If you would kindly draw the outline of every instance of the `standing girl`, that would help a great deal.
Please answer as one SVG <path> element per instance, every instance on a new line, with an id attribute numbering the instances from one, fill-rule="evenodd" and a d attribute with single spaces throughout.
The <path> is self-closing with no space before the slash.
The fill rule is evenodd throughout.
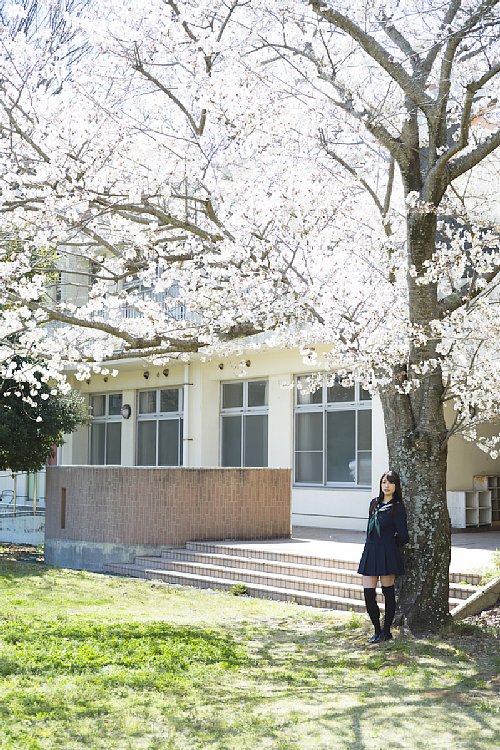
<path id="1" fill-rule="evenodd" d="M 400 550 L 409 540 L 406 511 L 402 498 L 400 478 L 396 472 L 388 471 L 381 476 L 378 498 L 373 498 L 370 502 L 366 541 L 358 569 L 363 578 L 364 595 L 367 611 L 376 631 L 369 642 L 375 643 L 392 640 L 391 627 L 396 610 L 394 584 L 396 576 L 404 574 L 404 565 Z M 376 598 L 376 585 L 380 577 L 385 603 L 385 615 L 383 629 L 380 624 L 380 612 Z"/>

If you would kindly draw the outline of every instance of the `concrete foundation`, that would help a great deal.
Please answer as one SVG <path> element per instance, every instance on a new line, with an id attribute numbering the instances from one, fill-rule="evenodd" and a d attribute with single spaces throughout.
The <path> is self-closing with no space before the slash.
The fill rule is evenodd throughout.
<path id="1" fill-rule="evenodd" d="M 0 542 L 18 544 L 24 544 L 37 546 L 44 543 L 45 519 L 44 515 L 0 516 Z"/>

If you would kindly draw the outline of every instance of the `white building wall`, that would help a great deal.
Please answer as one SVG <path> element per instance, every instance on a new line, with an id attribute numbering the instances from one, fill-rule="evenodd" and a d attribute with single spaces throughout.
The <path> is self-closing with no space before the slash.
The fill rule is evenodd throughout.
<path id="1" fill-rule="evenodd" d="M 83 393 L 123 392 L 123 403 L 131 405 L 131 417 L 122 421 L 122 466 L 133 466 L 136 462 L 137 391 L 145 389 L 183 386 L 185 395 L 184 434 L 184 466 L 216 467 L 220 465 L 220 411 L 221 383 L 240 379 L 268 379 L 268 417 L 269 467 L 293 469 L 294 426 L 294 376 L 311 372 L 297 351 L 280 351 L 243 351 L 233 357 L 205 362 L 193 358 L 190 364 L 171 362 L 167 369 L 146 364 L 128 363 L 121 365 L 117 378 L 93 375 L 88 383 L 76 384 Z M 381 401 L 375 396 L 372 405 L 372 488 L 300 486 L 292 488 L 292 520 L 295 525 L 330 528 L 365 529 L 369 501 L 378 491 L 380 475 L 389 468 Z M 473 473 L 500 473 L 500 460 L 494 461 L 473 446 L 455 437 L 450 444 L 448 489 L 465 489 L 471 486 Z M 59 453 L 59 462 L 63 464 L 88 464 L 88 427 L 69 436 Z"/>

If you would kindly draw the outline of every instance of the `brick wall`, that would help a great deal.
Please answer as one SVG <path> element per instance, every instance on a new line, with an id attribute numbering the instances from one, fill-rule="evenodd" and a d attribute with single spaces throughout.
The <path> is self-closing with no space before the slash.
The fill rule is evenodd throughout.
<path id="1" fill-rule="evenodd" d="M 181 545 L 190 540 L 221 539 L 257 539 L 289 537 L 291 530 L 291 478 L 289 469 L 235 469 L 112 467 L 54 467 L 47 468 L 45 549 L 47 562 L 51 564 L 64 564 L 70 567 L 89 567 L 83 561 L 71 566 L 71 551 L 77 543 L 81 555 L 82 546 L 107 552 L 104 557 L 112 555 L 114 549 L 129 549 Z M 90 569 L 99 569 L 100 564 L 93 564 Z M 61 558 L 62 549 L 68 550 Z"/>

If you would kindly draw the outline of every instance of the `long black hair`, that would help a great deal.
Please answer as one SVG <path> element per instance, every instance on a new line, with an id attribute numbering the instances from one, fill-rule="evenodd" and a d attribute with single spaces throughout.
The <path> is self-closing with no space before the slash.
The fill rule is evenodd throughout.
<path id="1" fill-rule="evenodd" d="M 379 495 L 371 501 L 369 513 L 372 516 L 376 509 L 384 500 L 384 494 L 382 490 L 382 482 L 385 477 L 388 481 L 395 484 L 395 491 L 391 501 L 390 501 L 393 506 L 392 511 L 394 511 L 394 507 L 396 503 L 401 503 L 404 507 L 404 504 L 402 496 L 401 481 L 398 473 L 392 470 L 383 473 L 379 482 Z"/>

